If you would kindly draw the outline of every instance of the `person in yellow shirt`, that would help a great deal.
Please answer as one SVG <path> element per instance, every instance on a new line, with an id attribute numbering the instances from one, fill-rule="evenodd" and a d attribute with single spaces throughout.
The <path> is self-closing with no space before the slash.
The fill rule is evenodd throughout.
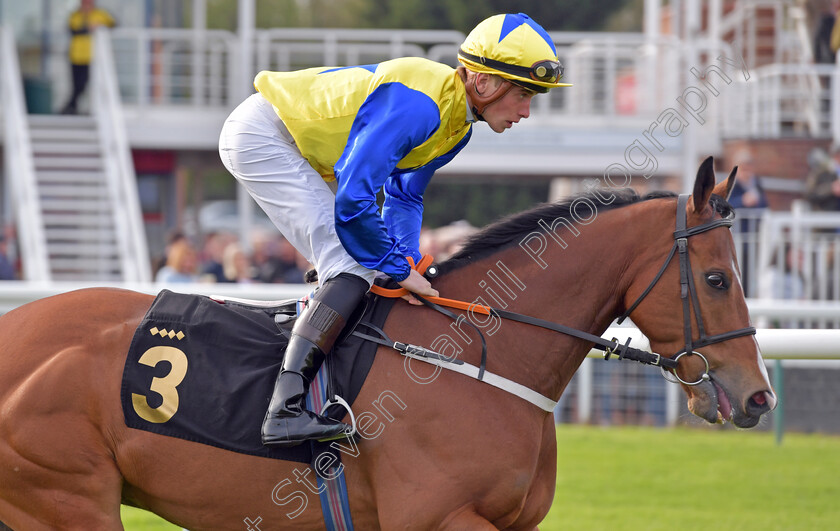
<path id="1" fill-rule="evenodd" d="M 570 86 L 560 82 L 563 70 L 553 42 L 547 32 L 526 14 L 498 14 L 480 23 L 465 40 L 458 53 L 458 69 L 422 58 L 406 57 L 375 64 L 345 67 L 322 67 L 293 72 L 259 72 L 254 83 L 257 91 L 231 113 L 220 134 L 219 153 L 225 166 L 258 203 L 286 238 L 318 271 L 319 287 L 294 325 L 262 428 L 262 443 L 269 446 L 292 446 L 310 439 L 327 440 L 342 437 L 348 426 L 306 410 L 305 399 L 311 382 L 357 304 L 369 288 L 377 272 L 384 273 L 408 291 L 423 296 L 437 296 L 429 281 L 409 266 L 409 259 L 420 261 L 419 240 L 425 188 L 436 170 L 451 160 L 468 143 L 474 122 L 482 121 L 499 134 L 530 115 L 530 99 L 555 87 Z M 385 197 L 381 215 L 375 198 L 381 190 Z M 334 195 L 326 182 L 338 184 Z M 408 302 L 420 304 L 413 296 L 407 295 Z"/>
<path id="2" fill-rule="evenodd" d="M 69 59 L 72 75 L 72 93 L 69 100 L 62 110 L 62 114 L 76 114 L 78 110 L 78 99 L 86 88 L 89 78 L 89 71 L 92 55 L 92 31 L 99 26 L 114 27 L 116 23 L 112 16 L 106 11 L 95 6 L 95 0 L 81 0 L 79 8 L 71 14 L 68 20 L 68 28 L 71 34 L 69 50 Z"/>

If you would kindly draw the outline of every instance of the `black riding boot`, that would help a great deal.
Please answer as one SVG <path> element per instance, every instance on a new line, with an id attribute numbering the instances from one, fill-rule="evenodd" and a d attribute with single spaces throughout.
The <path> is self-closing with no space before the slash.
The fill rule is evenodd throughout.
<path id="1" fill-rule="evenodd" d="M 305 399 L 311 383 L 352 313 L 369 287 L 367 281 L 357 276 L 346 273 L 342 273 L 324 283 L 309 301 L 306 308 L 294 324 L 281 369 L 276 380 L 272 397 L 262 428 L 262 441 L 264 445 L 285 447 L 294 446 L 310 439 L 325 440 L 340 438 L 349 427 L 344 423 L 323 417 L 305 409 Z"/>

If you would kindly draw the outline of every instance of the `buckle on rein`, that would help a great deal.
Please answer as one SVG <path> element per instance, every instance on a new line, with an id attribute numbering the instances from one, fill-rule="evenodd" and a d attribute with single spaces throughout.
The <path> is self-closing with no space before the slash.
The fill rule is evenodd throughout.
<path id="1" fill-rule="evenodd" d="M 666 368 L 671 369 L 676 368 L 677 364 L 676 360 L 662 356 L 658 353 L 648 352 L 633 348 L 629 346 L 632 338 L 628 337 L 625 343 L 621 344 L 617 338 L 613 337 L 611 341 L 615 345 L 605 348 L 603 359 L 608 360 L 614 356 L 618 359 L 627 359 L 641 362 L 641 363 L 658 367 L 664 371 Z"/>

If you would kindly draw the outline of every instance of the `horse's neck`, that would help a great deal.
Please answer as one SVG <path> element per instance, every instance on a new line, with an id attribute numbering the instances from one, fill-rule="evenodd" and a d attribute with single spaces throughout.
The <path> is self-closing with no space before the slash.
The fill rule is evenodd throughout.
<path id="1" fill-rule="evenodd" d="M 600 215 L 596 223 L 581 227 L 578 237 L 562 231 L 565 246 L 546 236 L 547 247 L 539 259 L 520 246 L 513 246 L 464 268 L 455 275 L 444 277 L 439 287 L 444 297 L 454 294 L 471 302 L 479 298 L 478 302 L 558 323 L 591 333 L 600 335 L 614 319 L 623 297 L 628 260 L 638 243 L 623 241 L 616 235 L 626 216 L 615 216 L 612 210 Z M 504 321 L 489 340 L 489 358 L 501 374 L 554 399 L 558 398 L 589 350 L 585 342 L 570 336 L 524 324 Z"/>

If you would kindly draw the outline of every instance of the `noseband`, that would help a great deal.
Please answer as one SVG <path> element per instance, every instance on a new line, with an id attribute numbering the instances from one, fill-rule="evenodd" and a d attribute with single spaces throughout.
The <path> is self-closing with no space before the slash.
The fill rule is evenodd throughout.
<path id="1" fill-rule="evenodd" d="M 653 280 L 645 290 L 617 321 L 619 325 L 630 315 L 655 286 L 676 254 L 678 255 L 680 271 L 680 295 L 682 302 L 685 345 L 683 349 L 669 357 L 675 364 L 685 355 L 698 355 L 705 363 L 705 370 L 699 379 L 693 382 L 684 381 L 676 372 L 672 367 L 670 375 L 676 378 L 676 382 L 691 386 L 710 380 L 710 367 L 707 358 L 695 349 L 743 336 L 754 335 L 757 330 L 753 327 L 747 327 L 711 336 L 706 335 L 688 253 L 688 238 L 695 235 L 720 227 L 732 227 L 734 214 L 691 228 L 687 228 L 686 208 L 689 194 L 683 194 L 678 197 L 676 216 L 676 228 L 674 234 L 674 243 L 664 263 Z M 692 305 L 699 336 L 697 340 L 693 339 L 691 319 L 691 309 Z M 667 379 L 674 381 L 666 371 L 664 367 L 660 367 Z"/>

